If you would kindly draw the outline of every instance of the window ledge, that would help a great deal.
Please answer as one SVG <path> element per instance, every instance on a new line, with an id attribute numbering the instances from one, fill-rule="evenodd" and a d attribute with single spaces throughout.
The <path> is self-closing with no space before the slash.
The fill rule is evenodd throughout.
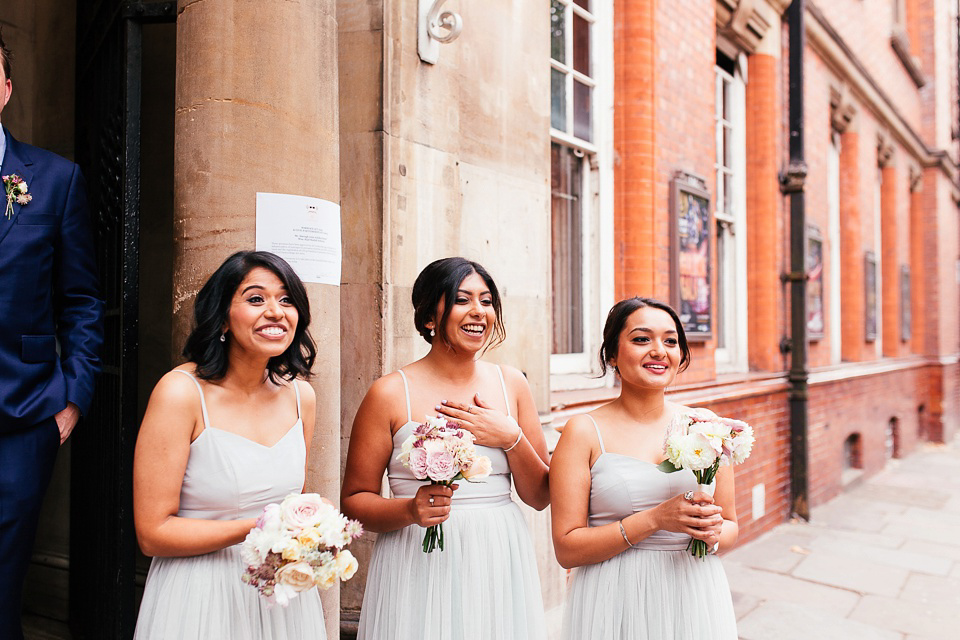
<path id="1" fill-rule="evenodd" d="M 926 84 L 927 80 L 921 69 L 920 63 L 918 59 L 910 54 L 910 45 L 908 36 L 905 29 L 900 25 L 896 25 L 891 34 L 891 46 L 915 84 L 918 88 L 922 87 Z"/>

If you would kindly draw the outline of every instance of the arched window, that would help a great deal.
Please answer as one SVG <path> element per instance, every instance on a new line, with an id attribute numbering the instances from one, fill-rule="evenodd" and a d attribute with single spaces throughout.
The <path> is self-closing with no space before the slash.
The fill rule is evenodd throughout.
<path id="1" fill-rule="evenodd" d="M 899 420 L 895 417 L 891 417 L 887 425 L 885 441 L 885 456 L 887 460 L 900 457 L 900 437 Z"/>

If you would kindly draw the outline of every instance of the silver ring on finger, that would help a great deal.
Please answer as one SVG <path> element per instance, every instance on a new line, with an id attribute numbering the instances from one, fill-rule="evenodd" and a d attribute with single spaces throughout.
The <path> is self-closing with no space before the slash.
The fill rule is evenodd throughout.
<path id="1" fill-rule="evenodd" d="M 435 500 L 434 497 L 430 497 L 429 500 L 430 505 L 434 505 Z"/>
<path id="2" fill-rule="evenodd" d="M 683 498 L 688 501 L 692 501 L 694 493 L 694 491 L 693 490 L 689 490 L 683 494 Z"/>

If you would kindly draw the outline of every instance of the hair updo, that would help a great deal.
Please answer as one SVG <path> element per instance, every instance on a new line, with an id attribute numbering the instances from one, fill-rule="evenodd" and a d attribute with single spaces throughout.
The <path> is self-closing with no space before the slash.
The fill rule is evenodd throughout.
<path id="1" fill-rule="evenodd" d="M 464 279 L 475 273 L 481 277 L 489 290 L 496 319 L 493 328 L 491 340 L 487 347 L 496 346 L 503 342 L 506 336 L 501 316 L 502 311 L 500 294 L 493 279 L 484 267 L 478 263 L 461 257 L 449 257 L 434 261 L 425 267 L 415 280 L 412 292 L 412 302 L 414 309 L 414 323 L 417 331 L 427 342 L 432 344 L 434 337 L 430 335 L 430 330 L 426 325 L 433 320 L 435 327 L 435 332 L 444 342 L 448 342 L 443 328 L 448 319 L 459 288 Z M 438 306 L 442 301 L 444 305 L 441 318 L 435 318 Z"/>
<path id="2" fill-rule="evenodd" d="M 603 341 L 599 353 L 599 358 L 601 369 L 601 376 L 605 375 L 611 359 L 617 356 L 620 336 L 630 315 L 639 309 L 649 307 L 661 310 L 669 314 L 674 322 L 678 336 L 678 341 L 681 352 L 681 360 L 677 371 L 682 372 L 688 367 L 691 361 L 691 354 L 682 324 L 677 313 L 670 305 L 651 298 L 637 297 L 631 297 L 620 301 L 611 308 L 608 314 L 603 331 Z"/>

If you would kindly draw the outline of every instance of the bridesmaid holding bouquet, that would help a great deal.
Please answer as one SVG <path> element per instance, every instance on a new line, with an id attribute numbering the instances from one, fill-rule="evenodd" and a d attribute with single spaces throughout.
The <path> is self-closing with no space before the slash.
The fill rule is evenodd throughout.
<path id="1" fill-rule="evenodd" d="M 519 507 L 511 499 L 511 477 L 520 498 L 535 509 L 544 509 L 549 500 L 547 452 L 536 408 L 524 376 L 514 368 L 486 363 L 478 359 L 486 349 L 504 340 L 500 294 L 491 276 L 481 265 L 461 258 L 445 258 L 429 264 L 416 279 L 412 295 L 416 330 L 431 347 L 427 356 L 375 381 L 355 415 L 342 492 L 343 513 L 362 522 L 366 530 L 380 532 L 370 564 L 358 635 L 361 640 L 537 640 L 545 637 L 542 599 L 532 543 Z M 475 436 L 477 455 L 490 458 L 490 475 L 481 482 L 461 480 L 451 486 L 420 481 L 399 459 L 405 442 L 426 419 L 435 415 L 455 423 Z M 425 553 L 425 529 L 442 523 L 444 546 Z M 392 497 L 381 497 L 381 482 L 386 471 Z"/>
<path id="2" fill-rule="evenodd" d="M 632 298 L 616 303 L 607 316 L 600 355 L 603 371 L 612 366 L 621 383 L 620 397 L 590 413 L 574 417 L 567 424 L 551 461 L 551 479 L 553 540 L 558 561 L 566 568 L 576 568 L 564 615 L 564 639 L 629 640 L 640 638 L 655 640 L 736 640 L 737 634 L 731 595 L 722 564 L 714 554 L 699 558 L 690 553 L 691 540 L 701 540 L 711 552 L 734 546 L 738 533 L 732 466 L 720 467 L 714 483 L 700 490 L 693 472 L 688 469 L 668 474 L 660 469 L 667 437 L 689 426 L 691 414 L 705 420 L 714 414 L 665 401 L 664 392 L 691 359 L 682 325 L 672 307 L 648 298 Z"/>

